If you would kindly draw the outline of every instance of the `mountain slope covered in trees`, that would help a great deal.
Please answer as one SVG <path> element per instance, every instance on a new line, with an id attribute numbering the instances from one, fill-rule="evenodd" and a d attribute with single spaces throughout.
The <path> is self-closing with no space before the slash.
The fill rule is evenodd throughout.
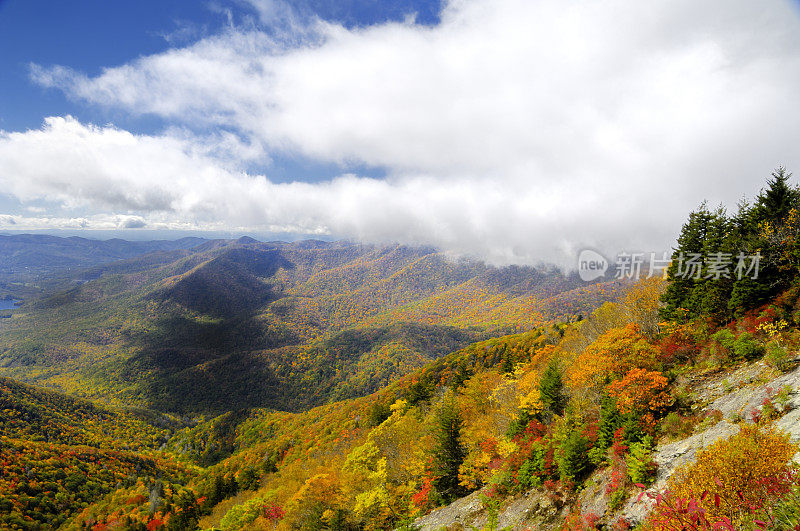
<path id="1" fill-rule="evenodd" d="M 176 255 L 149 254 L 92 269 L 97 277 L 28 301 L 0 324 L 0 374 L 120 406 L 132 406 L 182 414 L 219 413 L 244 406 L 298 410 L 333 400 L 366 395 L 432 360 L 481 338 L 530 329 L 548 322 L 570 319 L 618 295 L 622 284 L 613 281 L 588 285 L 551 269 L 497 268 L 467 259 L 450 259 L 431 249 L 400 246 L 377 247 L 336 242 L 262 243 L 245 238 L 237 241 L 210 241 Z"/>
<path id="2" fill-rule="evenodd" d="M 748 370 L 767 380 L 795 368 L 800 337 L 798 269 L 781 269 L 780 288 L 770 300 L 755 299 L 739 304 L 734 315 L 722 320 L 716 312 L 679 305 L 696 314 L 673 314 L 668 302 L 681 278 L 673 268 L 666 283 L 658 279 L 642 280 L 618 302 L 605 303 L 583 320 L 479 342 L 434 361 L 366 398 L 347 400 L 296 414 L 257 409 L 236 420 L 227 415 L 176 433 L 169 444 L 178 459 L 206 466 L 192 485 L 207 500 L 198 523 L 204 529 L 362 529 L 413 528 L 414 519 L 466 493 L 477 492 L 481 527 L 495 529 L 499 512 L 518 515 L 517 528 L 586 530 L 595 528 L 624 529 L 636 524 L 645 529 L 749 529 L 790 529 L 800 522 L 800 483 L 790 461 L 799 446 L 772 425 L 789 411 L 795 389 L 766 390 L 766 400 L 733 419 L 706 408 L 704 382 L 725 382 L 725 375 Z M 709 429 L 722 421 L 728 434 L 696 455 L 696 461 L 677 473 L 657 499 L 650 515 L 637 521 L 626 511 L 660 472 L 655 449 Z M 84 511 L 84 521 L 105 522 L 115 505 L 101 504 Z M 786 240 L 757 248 L 768 260 L 795 243 Z M 759 290 L 772 289 L 774 278 L 766 275 L 752 284 Z M 220 440 L 226 440 L 225 452 L 218 453 Z"/>

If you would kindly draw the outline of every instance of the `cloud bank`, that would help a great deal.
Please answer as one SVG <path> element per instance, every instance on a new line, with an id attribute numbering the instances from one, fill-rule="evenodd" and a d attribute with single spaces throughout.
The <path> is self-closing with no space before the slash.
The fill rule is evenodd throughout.
<path id="1" fill-rule="evenodd" d="M 780 163 L 800 172 L 796 140 L 800 135 L 800 17 L 796 4 L 777 0 L 666 1 L 451 0 L 443 9 L 439 26 L 427 27 L 408 22 L 350 29 L 318 20 L 299 20 L 282 3 L 258 2 L 261 21 L 231 26 L 218 35 L 88 76 L 64 66 L 32 66 L 32 79 L 93 106 L 161 117 L 171 126 L 159 135 L 145 135 L 82 123 L 70 117 L 48 117 L 40 130 L 0 134 L 0 184 L 5 192 L 24 200 L 45 199 L 74 207 L 214 228 L 298 232 L 369 240 L 430 244 L 500 263 L 570 262 L 583 245 L 614 253 L 623 250 L 665 250 L 688 212 L 703 199 L 731 204 L 758 191 L 769 172 Z M 243 170 L 253 161 L 265 163 L 275 154 L 342 164 L 360 163 L 385 169 L 385 180 L 346 174 L 327 182 L 276 183 Z"/>

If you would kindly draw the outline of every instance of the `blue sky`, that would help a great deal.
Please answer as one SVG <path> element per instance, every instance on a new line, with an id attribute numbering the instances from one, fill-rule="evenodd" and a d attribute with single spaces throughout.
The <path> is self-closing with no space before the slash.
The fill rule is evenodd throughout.
<path id="1" fill-rule="evenodd" d="M 0 0 L 0 71 L 2 75 L 2 91 L 0 101 L 0 128 L 10 130 L 40 127 L 43 116 L 69 113 L 86 120 L 101 121 L 111 119 L 123 126 L 129 125 L 147 133 L 159 125 L 146 120 L 125 123 L 131 118 L 123 113 L 111 114 L 66 98 L 64 94 L 53 90 L 45 90 L 30 82 L 29 63 L 68 65 L 89 74 L 97 74 L 105 67 L 123 64 L 140 56 L 154 54 L 218 31 L 228 23 L 228 12 L 237 20 L 254 14 L 246 4 L 229 1 L 143 0 L 124 2 L 101 0 Z M 312 13 L 326 20 L 339 22 L 348 27 L 372 25 L 392 20 L 402 20 L 412 13 L 421 24 L 436 24 L 440 7 L 439 0 L 361 0 L 355 1 L 333 0 L 299 0 L 291 3 L 299 11 Z"/>
<path id="2" fill-rule="evenodd" d="M 0 0 L 0 97 L 0 129 L 16 131 L 41 127 L 43 117 L 70 114 L 84 121 L 101 124 L 112 122 L 117 126 L 143 133 L 153 133 L 164 127 L 165 121 L 155 116 L 137 116 L 107 108 L 100 108 L 69 97 L 60 91 L 41 87 L 31 81 L 29 64 L 50 65 L 65 65 L 91 75 L 97 75 L 106 67 L 124 64 L 138 57 L 155 54 L 218 32 L 233 20 L 239 23 L 256 16 L 251 6 L 237 1 L 140 0 L 125 2 L 102 0 Z M 412 15 L 421 24 L 437 24 L 440 7 L 439 0 L 299 0 L 290 3 L 297 12 L 339 23 L 350 28 L 403 20 Z M 277 181 L 290 181 L 298 178 L 311 181 L 331 178 L 346 168 L 366 175 L 382 176 L 382 169 L 354 163 L 345 165 L 321 163 L 304 157 L 288 157 L 277 155 L 270 165 L 270 176 Z"/>
<path id="3" fill-rule="evenodd" d="M 800 172 L 800 11 L 797 0 L 689 0 L 572 0 L 339 1 L 335 0 L 81 1 L 0 0 L 0 231 L 64 231 L 99 236 L 145 237 L 152 234 L 246 234 L 280 237 L 349 238 L 366 241 L 435 245 L 452 253 L 476 255 L 495 263 L 565 262 L 586 246 L 608 253 L 667 250 L 686 215 L 703 200 L 730 205 L 755 193 L 778 164 Z"/>
<path id="4" fill-rule="evenodd" d="M 106 119 L 98 109 L 68 100 L 66 96 L 58 91 L 40 88 L 31 82 L 29 68 L 30 63 L 70 65 L 77 69 L 96 74 L 105 66 L 121 64 L 139 56 L 160 52 L 170 47 L 164 37 L 179 28 L 180 21 L 202 28 L 220 26 L 222 15 L 203 9 L 197 9 L 193 2 L 148 1 L 136 2 L 108 2 L 101 0 L 58 2 L 43 0 L 5 0 L 0 3 L 0 64 L 3 74 L 2 99 L 0 103 L 0 120 L 4 129 L 16 130 L 39 127 L 43 116 L 70 113 L 83 119 L 98 120 Z"/>

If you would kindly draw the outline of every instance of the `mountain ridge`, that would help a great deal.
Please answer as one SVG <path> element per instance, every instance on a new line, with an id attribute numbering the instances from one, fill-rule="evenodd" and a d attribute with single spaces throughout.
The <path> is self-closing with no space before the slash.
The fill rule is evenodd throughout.
<path id="1" fill-rule="evenodd" d="M 74 285 L 23 304 L 0 328 L 0 374 L 66 391 L 78 387 L 86 397 L 183 414 L 223 411 L 235 405 L 302 409 L 332 400 L 367 394 L 446 352 L 422 346 L 440 344 L 454 351 L 470 342 L 516 330 L 521 331 L 584 313 L 600 301 L 613 299 L 623 287 L 617 282 L 588 285 L 558 272 L 524 268 L 498 268 L 468 259 L 451 259 L 430 248 L 399 245 L 382 246 L 336 242 L 260 242 L 240 239 L 204 241 L 192 249 L 162 250 L 88 269 L 92 275 L 77 273 Z M 315 388 L 306 383 L 311 374 L 323 383 Z M 360 338 L 370 338 L 367 345 L 359 344 Z M 341 340 L 355 342 L 341 348 Z"/>

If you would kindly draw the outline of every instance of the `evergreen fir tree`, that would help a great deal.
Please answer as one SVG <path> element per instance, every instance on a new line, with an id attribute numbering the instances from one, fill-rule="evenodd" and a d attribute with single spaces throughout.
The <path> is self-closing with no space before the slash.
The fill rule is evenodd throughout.
<path id="1" fill-rule="evenodd" d="M 702 254 L 705 264 L 702 270 L 701 278 L 695 285 L 694 294 L 697 312 L 709 316 L 718 323 L 723 323 L 728 321 L 730 317 L 730 311 L 727 304 L 733 286 L 731 261 L 735 254 L 729 238 L 731 223 L 724 208 L 720 207 L 708 217 Z M 712 267 L 716 263 L 716 268 Z"/>
<path id="2" fill-rule="evenodd" d="M 669 284 L 662 298 L 665 305 L 662 311 L 665 318 L 676 319 L 690 318 L 697 315 L 699 308 L 699 302 L 702 298 L 695 289 L 701 284 L 702 270 L 696 273 L 687 263 L 693 255 L 698 255 L 702 258 L 708 226 L 713 215 L 708 210 L 706 202 L 703 202 L 698 210 L 691 213 L 687 222 L 682 228 L 677 244 L 672 256 L 672 261 L 667 271 Z"/>
<path id="3" fill-rule="evenodd" d="M 548 365 L 541 377 L 540 384 L 540 399 L 547 410 L 556 415 L 562 415 L 567 402 L 567 398 L 564 392 L 564 387 L 561 370 L 556 360 L 552 360 Z"/>
<path id="4" fill-rule="evenodd" d="M 566 439 L 562 443 L 556 458 L 561 478 L 573 481 L 577 481 L 581 480 L 591 467 L 591 463 L 589 459 L 590 440 L 577 429 L 570 432 Z"/>
<path id="5" fill-rule="evenodd" d="M 597 446 L 603 449 L 609 448 L 613 443 L 615 431 L 623 425 L 623 419 L 616 406 L 616 401 L 605 393 L 601 399 L 601 407 Z"/>
<path id="6" fill-rule="evenodd" d="M 463 424 L 455 399 L 451 396 L 446 398 L 439 411 L 436 436 L 437 445 L 434 455 L 434 470 L 436 476 L 433 483 L 434 487 L 444 501 L 448 503 L 464 494 L 465 490 L 459 483 L 458 472 L 466 456 L 466 451 L 461 441 L 461 432 Z"/>
<path id="7" fill-rule="evenodd" d="M 748 256 L 760 255 L 757 279 L 751 274 L 735 280 L 728 306 L 737 315 L 771 300 L 790 286 L 797 272 L 791 259 L 787 262 L 783 247 L 787 243 L 778 238 L 771 238 L 767 235 L 781 232 L 792 209 L 800 208 L 800 192 L 789 184 L 790 174 L 781 166 L 773 173 L 765 188 L 760 192 L 753 207 L 748 211 L 749 217 L 739 222 L 745 228 L 737 235 L 740 239 L 740 250 Z"/>
<path id="8" fill-rule="evenodd" d="M 793 174 L 787 172 L 784 167 L 780 167 L 773 172 L 765 190 L 762 190 L 757 199 L 756 206 L 756 213 L 759 221 L 767 221 L 773 223 L 781 223 L 789 213 L 791 209 L 797 206 L 798 202 L 798 190 L 789 184 L 789 180 Z"/>

